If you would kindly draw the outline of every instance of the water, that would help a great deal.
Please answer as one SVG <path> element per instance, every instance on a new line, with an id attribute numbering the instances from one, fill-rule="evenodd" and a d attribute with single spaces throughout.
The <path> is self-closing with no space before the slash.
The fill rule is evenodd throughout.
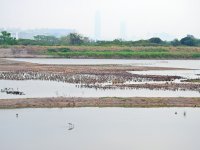
<path id="1" fill-rule="evenodd" d="M 100 150 L 104 149 L 115 150 L 162 150 L 199 150 L 200 144 L 199 140 L 200 134 L 199 128 L 200 124 L 200 108 L 111 108 L 69 108 L 67 109 L 0 109 L 0 149 L 5 150 L 67 150 Z M 90 88 L 79 88 L 72 84 L 62 82 L 50 81 L 29 80 L 25 81 L 5 80 L 0 80 L 0 89 L 9 88 L 17 89 L 27 95 L 10 95 L 0 92 L 0 99 L 21 98 L 52 97 L 58 97 L 62 96 L 67 97 L 200 97 L 199 91 L 169 91 L 141 89 L 106 89 L 106 90 Z M 200 69 L 200 64 L 199 60 L 128 60 L 86 59 L 82 60 L 78 59 L 19 59 L 19 61 L 33 61 L 34 63 L 51 64 L 86 64 L 118 64 L 163 67 L 174 67 L 194 69 Z M 158 71 L 142 72 L 142 73 L 162 75 L 177 75 L 189 78 L 196 78 L 198 70 L 176 71 L 171 70 L 162 72 Z M 74 127 L 70 131 L 69 123 L 72 123 Z M 136 72 L 140 74 L 141 72 Z"/>
<path id="2" fill-rule="evenodd" d="M 14 95 L 3 93 L 0 92 L 0 99 L 22 98 L 32 98 L 53 97 L 104 97 L 200 97 L 200 92 L 196 91 L 183 91 L 177 90 L 179 91 L 160 90 L 140 89 L 107 89 L 83 88 L 79 88 L 74 85 L 76 84 L 72 84 L 61 82 L 52 81 L 32 80 L 19 81 L 13 80 L 0 80 L 0 89 L 8 88 L 12 88 L 15 90 L 19 89 L 18 90 L 25 93 L 25 95 Z"/>
<path id="3" fill-rule="evenodd" d="M 197 91 L 179 91 L 181 90 L 176 91 L 141 89 L 109 89 L 103 90 L 105 89 L 85 88 L 79 88 L 72 84 L 60 82 L 50 81 L 32 81 L 30 80 L 26 81 L 4 80 L 0 80 L 0 89 L 7 88 L 12 88 L 16 90 L 17 88 L 21 91 L 25 93 L 25 95 L 12 95 L 4 93 L 0 93 L 0 99 L 15 98 L 28 98 L 51 97 L 62 97 L 60 96 L 67 97 L 200 97 L 200 93 Z M 159 75 L 180 76 L 184 78 L 190 79 L 194 79 L 199 78 L 200 70 L 200 64 L 200 60 L 135 60 L 113 59 L 52 59 L 30 58 L 17 58 L 10 60 L 20 61 L 24 61 L 33 63 L 46 64 L 58 64 L 81 65 L 89 65 L 112 64 L 128 65 L 141 66 L 164 67 L 184 68 L 193 69 L 199 69 L 199 70 L 169 70 L 153 71 L 155 70 L 147 71 L 130 71 L 134 74 L 153 75 Z M 125 84 L 140 84 L 144 82 L 133 82 L 135 83 L 130 82 Z M 159 84 L 165 82 L 154 82 L 148 81 L 144 83 L 155 83 Z M 179 84 L 180 80 L 172 81 Z"/>
<path id="4" fill-rule="evenodd" d="M 160 67 L 164 67 L 181 68 L 196 69 L 200 69 L 200 60 L 144 60 L 126 59 L 59 59 L 33 58 L 16 58 L 12 59 L 8 59 L 10 60 L 21 61 L 34 63 L 43 64 L 59 64 L 78 65 L 98 65 L 113 64 L 124 65 L 141 66 Z"/>
<path id="5" fill-rule="evenodd" d="M 114 150 L 134 150 L 132 149 L 141 150 L 199 150 L 200 144 L 199 140 L 200 134 L 199 128 L 200 124 L 200 108 L 147 108 L 149 109 L 141 108 L 71 108 L 69 109 L 14 109 L 0 110 L 0 148 L 3 150 L 64 150 L 68 149 L 71 150 L 101 150 L 105 149 Z M 69 130 L 68 123 L 74 124 L 74 130 Z M 18 113 L 19 117 L 16 117 L 16 113 Z M 175 112 L 179 113 L 175 116 Z"/>
<path id="6" fill-rule="evenodd" d="M 155 75 L 170 76 L 178 76 L 188 79 L 195 79 L 200 78 L 199 73 L 200 75 L 200 70 L 152 70 L 148 71 L 131 71 L 129 72 L 133 74 L 146 75 Z"/>

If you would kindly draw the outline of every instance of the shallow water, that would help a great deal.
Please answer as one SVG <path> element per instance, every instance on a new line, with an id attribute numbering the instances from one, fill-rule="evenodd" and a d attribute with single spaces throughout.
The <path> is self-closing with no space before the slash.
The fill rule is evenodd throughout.
<path id="1" fill-rule="evenodd" d="M 60 96 L 67 97 L 200 97 L 200 92 L 196 91 L 179 91 L 181 90 L 176 91 L 140 89 L 106 89 L 84 88 L 79 88 L 72 84 L 60 82 L 52 81 L 33 81 L 29 80 L 25 81 L 5 80 L 0 80 L 0 89 L 9 88 L 13 88 L 16 90 L 17 88 L 21 91 L 25 93 L 25 95 L 12 95 L 4 93 L 0 93 L 0 99 L 13 98 L 28 98 L 51 97 L 62 97 Z M 10 60 L 25 61 L 34 63 L 49 64 L 65 64 L 78 65 L 82 65 L 113 64 L 129 65 L 142 66 L 165 67 L 184 68 L 195 69 L 199 69 L 199 70 L 173 70 L 151 71 L 136 71 L 130 72 L 134 74 L 155 75 L 159 75 L 180 76 L 189 79 L 199 78 L 200 71 L 200 64 L 200 60 L 135 60 L 113 59 L 49 59 L 33 58 L 35 59 L 29 58 L 18 58 L 16 59 L 12 59 Z M 164 82 L 162 82 L 143 81 L 146 83 L 155 83 L 159 84 Z M 140 84 L 144 82 L 129 82 L 128 84 Z M 181 81 L 178 79 L 172 82 L 176 83 Z"/>
<path id="2" fill-rule="evenodd" d="M 145 60 L 127 59 L 66 59 L 55 59 L 37 58 L 15 58 L 9 60 L 22 61 L 34 63 L 43 64 L 60 64 L 79 65 L 94 65 L 113 64 L 117 64 L 126 65 L 139 66 L 164 67 L 181 68 L 196 69 L 200 69 L 200 60 Z"/>
<path id="3" fill-rule="evenodd" d="M 14 80 L 0 80 L 0 89 L 9 88 L 13 88 L 14 90 L 18 90 L 25 93 L 25 95 L 13 95 L 0 92 L 0 99 L 21 98 L 27 98 L 58 97 L 110 97 L 200 97 L 200 92 L 196 91 L 183 91 L 177 90 L 179 91 L 160 90 L 138 89 L 107 89 L 83 88 L 76 87 L 76 85 L 62 82 L 51 81 L 33 80 L 18 81 Z"/>
<path id="4" fill-rule="evenodd" d="M 65 149 L 74 150 L 101 150 L 105 149 L 114 150 L 134 150 L 132 149 L 141 150 L 199 150 L 200 144 L 199 140 L 200 134 L 199 128 L 200 124 L 200 108 L 147 108 L 149 109 L 141 108 L 71 108 L 69 109 L 22 109 L 0 110 L 0 148 L 3 150 L 67 150 Z M 68 122 L 74 124 L 74 129 L 69 130 Z M 18 113 L 19 117 L 16 117 L 16 113 Z M 176 111 L 178 114 L 174 115 Z"/>
<path id="5" fill-rule="evenodd" d="M 133 74 L 146 75 L 155 75 L 170 76 L 178 76 L 188 79 L 195 79 L 200 78 L 199 73 L 200 75 L 200 70 L 152 70 L 148 71 L 131 71 L 129 72 Z"/>

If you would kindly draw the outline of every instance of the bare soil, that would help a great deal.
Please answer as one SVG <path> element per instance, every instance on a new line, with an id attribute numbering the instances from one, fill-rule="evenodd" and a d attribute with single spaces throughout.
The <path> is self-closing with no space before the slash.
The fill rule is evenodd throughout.
<path id="1" fill-rule="evenodd" d="M 58 108 L 77 107 L 200 107 L 200 98 L 145 98 L 141 97 L 123 98 L 64 98 L 60 97 L 62 98 L 46 98 L 26 99 L 10 99 L 0 100 L 0 109 L 15 108 Z"/>

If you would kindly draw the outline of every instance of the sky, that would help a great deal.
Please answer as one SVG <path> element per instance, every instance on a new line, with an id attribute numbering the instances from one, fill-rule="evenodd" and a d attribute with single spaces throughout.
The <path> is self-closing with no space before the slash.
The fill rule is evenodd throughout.
<path id="1" fill-rule="evenodd" d="M 190 34 L 200 38 L 200 0 L 0 0 L 0 28 L 19 28 L 23 29 L 46 28 L 59 28 L 74 29 L 79 33 L 94 38 L 95 30 L 95 14 L 99 13 L 101 22 L 100 28 L 101 30 L 101 39 L 110 40 L 120 38 L 122 31 L 126 32 L 124 36 L 128 40 L 145 39 L 155 36 L 159 36 L 168 40 L 175 38 L 175 37 L 180 38 Z"/>

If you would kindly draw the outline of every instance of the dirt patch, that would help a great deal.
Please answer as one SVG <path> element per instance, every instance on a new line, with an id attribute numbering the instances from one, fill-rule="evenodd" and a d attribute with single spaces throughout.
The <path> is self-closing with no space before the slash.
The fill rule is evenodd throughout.
<path id="1" fill-rule="evenodd" d="M 0 100 L 0 107 L 1 109 L 8 108 L 54 108 L 75 107 L 200 107 L 200 98 L 146 98 L 140 97 L 142 98 L 138 98 L 132 97 L 134 98 L 47 98 L 27 99 L 12 99 Z"/>
<path id="2" fill-rule="evenodd" d="M 44 47 L 40 46 L 14 46 L 13 48 L 13 46 L 9 48 L 0 48 L 0 58 L 47 58 L 51 56 L 43 55 L 41 54 L 46 50 L 48 50 Z"/>

